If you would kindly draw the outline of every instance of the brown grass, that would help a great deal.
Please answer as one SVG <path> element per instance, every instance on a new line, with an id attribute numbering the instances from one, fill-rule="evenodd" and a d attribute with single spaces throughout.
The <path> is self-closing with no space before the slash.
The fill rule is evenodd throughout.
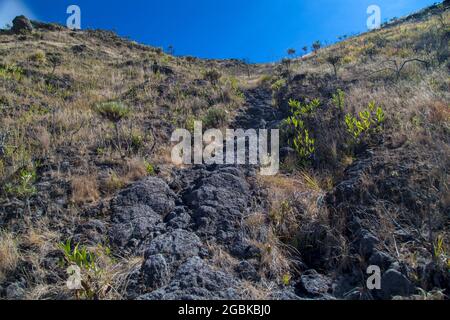
<path id="1" fill-rule="evenodd" d="M 95 176 L 76 176 L 71 178 L 72 201 L 77 204 L 83 204 L 90 203 L 94 202 L 98 200 L 100 196 L 98 189 L 97 181 Z"/>
<path id="2" fill-rule="evenodd" d="M 2 282 L 9 272 L 11 272 L 15 270 L 19 262 L 20 258 L 20 254 L 16 237 L 12 233 L 5 231 L 0 230 L 0 282 Z"/>

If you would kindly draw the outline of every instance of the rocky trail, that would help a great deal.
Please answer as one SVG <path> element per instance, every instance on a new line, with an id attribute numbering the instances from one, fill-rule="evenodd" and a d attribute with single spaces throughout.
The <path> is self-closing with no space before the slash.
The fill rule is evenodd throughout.
<path id="1" fill-rule="evenodd" d="M 200 165 L 185 169 L 175 169 L 172 173 L 172 181 L 165 181 L 156 177 L 149 177 L 120 192 L 111 202 L 111 218 L 107 227 L 100 221 L 91 221 L 78 229 L 79 233 L 75 238 L 84 238 L 89 233 L 94 243 L 106 231 L 115 249 L 125 255 L 144 255 L 145 260 L 142 266 L 131 275 L 126 298 L 149 299 L 237 299 L 252 298 L 246 289 L 251 284 L 256 287 L 261 287 L 261 259 L 269 231 L 267 223 L 263 221 L 256 229 L 247 227 L 247 221 L 256 213 L 263 213 L 267 218 L 267 204 L 265 191 L 260 188 L 256 181 L 256 168 L 248 166 L 213 166 Z M 249 91 L 246 108 L 241 111 L 233 125 L 234 128 L 264 128 L 272 126 L 281 117 L 271 105 L 271 94 L 264 89 L 256 88 Z M 296 298 L 295 294 L 288 288 L 278 292 L 279 297 L 272 296 L 269 298 Z M 221 261 L 222 257 L 227 257 L 225 261 Z"/>

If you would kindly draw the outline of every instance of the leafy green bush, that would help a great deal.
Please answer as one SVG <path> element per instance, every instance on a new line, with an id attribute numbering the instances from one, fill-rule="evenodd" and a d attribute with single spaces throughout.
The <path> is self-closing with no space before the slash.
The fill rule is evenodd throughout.
<path id="1" fill-rule="evenodd" d="M 291 115 L 284 122 L 289 126 L 293 132 L 292 144 L 303 165 L 312 158 L 316 150 L 315 144 L 316 142 L 312 136 L 309 129 L 305 126 L 305 120 L 317 110 L 320 105 L 320 100 L 315 99 L 309 103 L 303 104 L 297 100 L 292 99 L 288 102 L 291 109 Z"/>
<path id="2" fill-rule="evenodd" d="M 286 84 L 286 80 L 282 79 L 280 79 L 276 81 L 272 84 L 271 89 L 276 92 L 280 91 L 282 87 L 283 88 Z"/>
<path id="3" fill-rule="evenodd" d="M 345 118 L 345 122 L 348 133 L 350 134 L 355 141 L 360 141 L 364 137 L 371 133 L 380 131 L 385 120 L 385 114 L 382 108 L 378 106 L 376 106 L 374 102 L 370 102 L 366 110 L 359 112 L 357 116 L 346 114 Z"/>
<path id="4" fill-rule="evenodd" d="M 332 95 L 332 101 L 335 107 L 340 111 L 344 111 L 345 103 L 345 92 L 340 89 L 338 89 L 336 93 Z"/>
<path id="5" fill-rule="evenodd" d="M 315 112 L 315 111 L 320 105 L 320 101 L 319 99 L 315 99 L 313 100 L 309 103 L 301 104 L 302 103 L 296 100 L 290 99 L 288 103 L 291 109 L 291 112 L 293 116 L 299 118 L 297 117 L 305 116 L 309 115 Z"/>
<path id="6" fill-rule="evenodd" d="M 16 180 L 12 182 L 6 183 L 4 186 L 4 191 L 9 195 L 21 198 L 29 198 L 37 192 L 36 188 L 34 185 L 36 178 L 36 172 L 34 168 L 30 170 L 25 168 L 20 171 Z"/>
<path id="7" fill-rule="evenodd" d="M 154 175 L 156 174 L 155 169 L 153 165 L 153 164 L 150 163 L 146 161 L 144 161 L 144 166 L 145 164 L 146 171 L 148 175 Z"/>
<path id="8" fill-rule="evenodd" d="M 118 123 L 119 122 L 130 114 L 130 109 L 126 106 L 120 102 L 114 101 L 109 101 L 111 102 L 106 102 L 98 104 L 95 108 L 96 112 L 100 114 L 103 117 L 109 120 L 114 123 Z"/>
<path id="9" fill-rule="evenodd" d="M 14 65 L 0 65 L 0 76 L 1 78 L 10 79 L 21 80 L 24 74 L 24 72 L 22 68 L 18 66 Z"/>

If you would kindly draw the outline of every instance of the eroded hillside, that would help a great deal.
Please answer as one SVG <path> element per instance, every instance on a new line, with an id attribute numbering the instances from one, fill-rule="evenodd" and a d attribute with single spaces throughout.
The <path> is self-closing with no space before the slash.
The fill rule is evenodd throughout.
<path id="1" fill-rule="evenodd" d="M 56 25 L 22 21 L 25 28 L 0 33 L 0 297 L 8 299 L 94 298 L 101 299 L 388 299 L 393 297 L 439 299 L 449 295 L 449 146 L 450 115 L 449 104 L 449 9 L 440 4 L 378 30 L 351 38 L 303 57 L 268 65 L 249 65 L 236 60 L 221 61 L 171 56 L 155 48 L 144 46 L 103 31 L 72 31 Z M 174 166 L 170 158 L 172 132 L 178 128 L 192 129 L 195 120 L 202 120 L 205 128 L 280 128 L 282 165 L 279 175 L 262 178 L 254 166 Z M 383 274 L 381 290 L 368 290 L 366 269 L 371 265 L 379 266 Z M 84 287 L 76 291 L 67 288 L 67 266 L 80 266 Z"/>

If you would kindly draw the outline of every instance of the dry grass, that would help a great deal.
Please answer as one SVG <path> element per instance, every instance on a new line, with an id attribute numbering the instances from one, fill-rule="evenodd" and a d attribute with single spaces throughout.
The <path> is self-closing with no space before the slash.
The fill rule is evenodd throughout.
<path id="1" fill-rule="evenodd" d="M 98 190 L 98 186 L 97 181 L 95 176 L 76 176 L 71 178 L 72 201 L 77 204 L 82 204 L 95 202 L 99 199 L 100 195 Z"/>
<path id="2" fill-rule="evenodd" d="M 18 246 L 18 241 L 16 237 L 11 233 L 6 231 L 0 230 L 0 282 L 2 282 L 9 272 L 11 272 L 15 270 L 18 264 L 21 257 L 20 252 Z"/>

